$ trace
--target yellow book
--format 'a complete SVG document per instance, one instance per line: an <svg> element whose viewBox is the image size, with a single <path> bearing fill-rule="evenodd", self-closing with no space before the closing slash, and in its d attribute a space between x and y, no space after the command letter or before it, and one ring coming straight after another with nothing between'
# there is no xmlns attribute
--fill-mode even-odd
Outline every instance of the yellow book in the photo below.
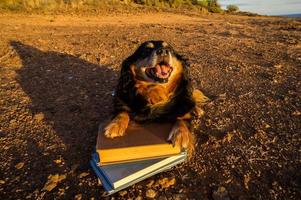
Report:
<svg viewBox="0 0 301 200"><path fill-rule="evenodd" d="M100 165L104 165L135 161L140 160L150 159L162 157L166 157L179 154L181 151L180 147L177 146L173 147L173 145L167 142L167 138L172 128L172 124L165 123L163 124L159 123L155 123L139 124L132 122L130 122L129 126L124 136L111 139L105 137L103 133L99 133L97 140L96 151L99 155L100 159Z"/></svg>

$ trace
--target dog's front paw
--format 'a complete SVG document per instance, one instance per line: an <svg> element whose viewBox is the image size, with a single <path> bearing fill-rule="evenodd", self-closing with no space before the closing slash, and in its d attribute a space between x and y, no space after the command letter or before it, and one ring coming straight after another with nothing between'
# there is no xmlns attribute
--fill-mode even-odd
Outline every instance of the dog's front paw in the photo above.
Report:
<svg viewBox="0 0 301 200"><path fill-rule="evenodd" d="M192 134L186 125L184 121L180 120L176 122L176 123L173 127L168 137L168 141L171 141L173 145L176 145L181 147L182 148L186 149L191 153L194 149L194 138Z"/></svg>
<svg viewBox="0 0 301 200"><path fill-rule="evenodd" d="M104 128L104 135L109 138L113 138L122 136L124 135L126 130L128 126L129 120L129 115L126 113L120 113Z"/></svg>

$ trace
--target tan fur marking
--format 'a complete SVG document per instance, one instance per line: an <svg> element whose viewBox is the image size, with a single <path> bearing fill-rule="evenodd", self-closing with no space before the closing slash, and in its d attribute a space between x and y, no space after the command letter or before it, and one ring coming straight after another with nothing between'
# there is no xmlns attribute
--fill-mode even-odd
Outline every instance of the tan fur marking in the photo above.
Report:
<svg viewBox="0 0 301 200"><path fill-rule="evenodd" d="M177 118L179 119L186 120L192 119L190 118L192 117L190 112L187 113L181 117Z"/></svg>
<svg viewBox="0 0 301 200"><path fill-rule="evenodd" d="M148 42L146 45L147 48L154 48L155 47L153 43L152 42Z"/></svg>
<svg viewBox="0 0 301 200"><path fill-rule="evenodd" d="M168 43L167 42L163 42L162 45L163 47L167 47L168 45Z"/></svg>

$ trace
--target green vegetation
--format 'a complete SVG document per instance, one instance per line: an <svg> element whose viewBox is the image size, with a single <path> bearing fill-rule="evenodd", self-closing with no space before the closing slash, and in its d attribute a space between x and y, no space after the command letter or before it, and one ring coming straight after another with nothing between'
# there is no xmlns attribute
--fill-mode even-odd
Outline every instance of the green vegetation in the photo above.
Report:
<svg viewBox="0 0 301 200"><path fill-rule="evenodd" d="M230 12L231 13L239 11L239 7L236 5L231 5L233 4L227 6L227 12Z"/></svg>
<svg viewBox="0 0 301 200"><path fill-rule="evenodd" d="M139 4L139 5L156 7L161 8L168 8L195 7L199 7L202 9L206 9L210 12L218 13L222 13L223 11L217 1L218 0L0 0L0 9L13 10L32 10L36 9L43 10L49 10L72 9L81 9L85 8L96 9L103 7L129 6L133 6Z"/></svg>

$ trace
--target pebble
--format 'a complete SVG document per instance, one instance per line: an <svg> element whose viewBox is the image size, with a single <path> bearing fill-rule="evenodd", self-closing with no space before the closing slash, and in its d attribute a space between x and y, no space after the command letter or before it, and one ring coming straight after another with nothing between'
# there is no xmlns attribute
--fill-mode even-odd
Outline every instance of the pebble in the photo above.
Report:
<svg viewBox="0 0 301 200"><path fill-rule="evenodd" d="M82 198L82 194L78 194L76 195L75 195L74 199L77 200L81 200Z"/></svg>
<svg viewBox="0 0 301 200"><path fill-rule="evenodd" d="M44 118L45 117L43 113L39 113L34 115L34 119L38 121L42 121Z"/></svg>
<svg viewBox="0 0 301 200"><path fill-rule="evenodd" d="M157 194L153 189L148 189L146 192L146 197L150 198L154 198Z"/></svg>
<svg viewBox="0 0 301 200"><path fill-rule="evenodd" d="M136 197L135 200L142 200L143 198L143 197L139 195L139 196Z"/></svg>
<svg viewBox="0 0 301 200"><path fill-rule="evenodd" d="M213 192L212 198L215 200L230 200L229 195L228 197L228 192L225 187L221 186L217 189L217 190Z"/></svg>
<svg viewBox="0 0 301 200"><path fill-rule="evenodd" d="M88 176L90 174L88 172L84 172L80 174L79 177L80 178L82 178Z"/></svg>
<svg viewBox="0 0 301 200"><path fill-rule="evenodd" d="M125 190L123 190L118 193L121 197L122 197L126 195L127 193L127 191Z"/></svg>
<svg viewBox="0 0 301 200"><path fill-rule="evenodd" d="M24 162L21 162L15 165L16 170L17 169L19 169L23 168L24 164Z"/></svg>
<svg viewBox="0 0 301 200"><path fill-rule="evenodd" d="M145 185L149 188L151 188L155 181L153 180L151 180Z"/></svg>
<svg viewBox="0 0 301 200"><path fill-rule="evenodd" d="M55 175L50 175L49 174L48 179L47 181L42 189L42 191L49 191L49 192L55 188L58 184L59 183L65 179L66 179L66 175L64 174L58 175L60 174L53 174Z"/></svg>
<svg viewBox="0 0 301 200"><path fill-rule="evenodd" d="M158 180L158 184L163 188L168 188L176 183L176 179L174 178L165 178Z"/></svg>

